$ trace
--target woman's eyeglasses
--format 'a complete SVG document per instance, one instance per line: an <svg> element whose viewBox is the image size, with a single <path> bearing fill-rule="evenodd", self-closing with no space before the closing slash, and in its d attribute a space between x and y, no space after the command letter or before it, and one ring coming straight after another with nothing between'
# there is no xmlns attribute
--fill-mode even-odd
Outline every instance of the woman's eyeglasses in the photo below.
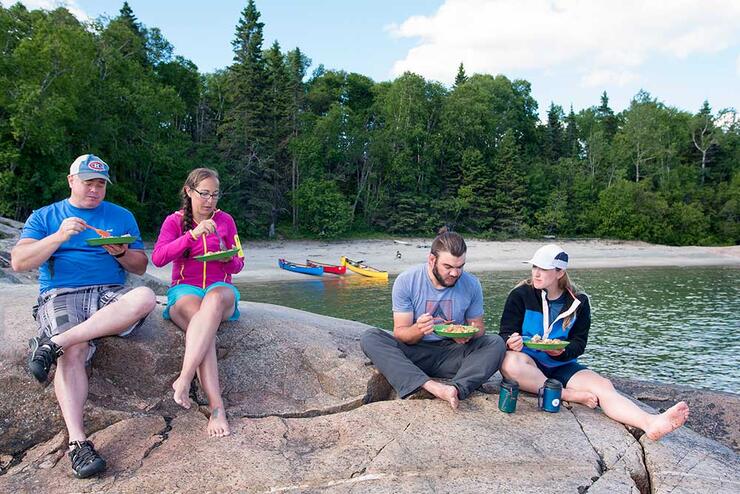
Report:
<svg viewBox="0 0 740 494"><path fill-rule="evenodd" d="M205 200L207 200L210 198L217 201L220 196L220 192L216 192L212 193L200 191L194 188L190 189L195 192L200 195L199 196Z"/></svg>

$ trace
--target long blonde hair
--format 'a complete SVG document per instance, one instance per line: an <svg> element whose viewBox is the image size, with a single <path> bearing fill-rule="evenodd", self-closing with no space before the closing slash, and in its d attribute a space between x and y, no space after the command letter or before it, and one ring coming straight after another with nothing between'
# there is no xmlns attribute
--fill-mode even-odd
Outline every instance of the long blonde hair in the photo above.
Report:
<svg viewBox="0 0 740 494"><path fill-rule="evenodd" d="M563 275L558 280L558 288L570 294L573 299L576 300L581 291L576 284L571 281L567 272L558 268L554 268L558 271L562 271ZM567 315L563 320L563 328L567 328L570 324L575 313ZM530 277L520 281L516 286L517 287L524 285L532 286L532 279Z"/></svg>

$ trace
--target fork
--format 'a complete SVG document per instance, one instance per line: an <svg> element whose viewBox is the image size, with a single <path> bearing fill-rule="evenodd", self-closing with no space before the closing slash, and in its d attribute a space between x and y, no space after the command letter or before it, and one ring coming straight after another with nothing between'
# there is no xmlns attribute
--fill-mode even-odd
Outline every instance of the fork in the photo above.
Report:
<svg viewBox="0 0 740 494"><path fill-rule="evenodd" d="M94 231L101 237L109 237L112 235L108 231L102 230L91 226L85 223L85 227Z"/></svg>

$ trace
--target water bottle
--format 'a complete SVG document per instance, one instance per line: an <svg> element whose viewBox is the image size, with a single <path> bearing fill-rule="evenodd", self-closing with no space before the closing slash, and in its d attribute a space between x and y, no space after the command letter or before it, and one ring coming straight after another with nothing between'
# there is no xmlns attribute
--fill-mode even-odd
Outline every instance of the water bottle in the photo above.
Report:
<svg viewBox="0 0 740 494"><path fill-rule="evenodd" d="M519 385L517 381L512 379L505 379L501 380L498 407L500 411L507 413L514 413L516 408L517 401L519 390Z"/></svg>
<svg viewBox="0 0 740 494"><path fill-rule="evenodd" d="M562 389L562 385L557 379L547 379L542 387L538 390L538 407L546 412L555 413L559 412L560 408Z"/></svg>

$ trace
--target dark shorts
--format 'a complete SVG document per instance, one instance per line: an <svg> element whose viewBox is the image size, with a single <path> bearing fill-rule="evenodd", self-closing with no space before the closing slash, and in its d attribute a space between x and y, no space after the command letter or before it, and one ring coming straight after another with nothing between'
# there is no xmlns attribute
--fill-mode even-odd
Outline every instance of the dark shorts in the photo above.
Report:
<svg viewBox="0 0 740 494"><path fill-rule="evenodd" d="M51 337L64 332L88 319L97 311L115 302L132 288L119 285L96 285L87 287L73 288L56 288L45 291L38 298L37 304L33 309L33 315L37 322L39 336ZM127 336L144 323L143 318L130 326L122 330L119 336ZM89 366L96 349L95 341L89 341L90 349L85 363Z"/></svg>
<svg viewBox="0 0 740 494"><path fill-rule="evenodd" d="M569 380L578 372L587 368L587 367L576 362L572 362L556 367L547 367L542 365L535 359L533 359L540 370L547 378L551 378L560 381L564 388L566 387Z"/></svg>

